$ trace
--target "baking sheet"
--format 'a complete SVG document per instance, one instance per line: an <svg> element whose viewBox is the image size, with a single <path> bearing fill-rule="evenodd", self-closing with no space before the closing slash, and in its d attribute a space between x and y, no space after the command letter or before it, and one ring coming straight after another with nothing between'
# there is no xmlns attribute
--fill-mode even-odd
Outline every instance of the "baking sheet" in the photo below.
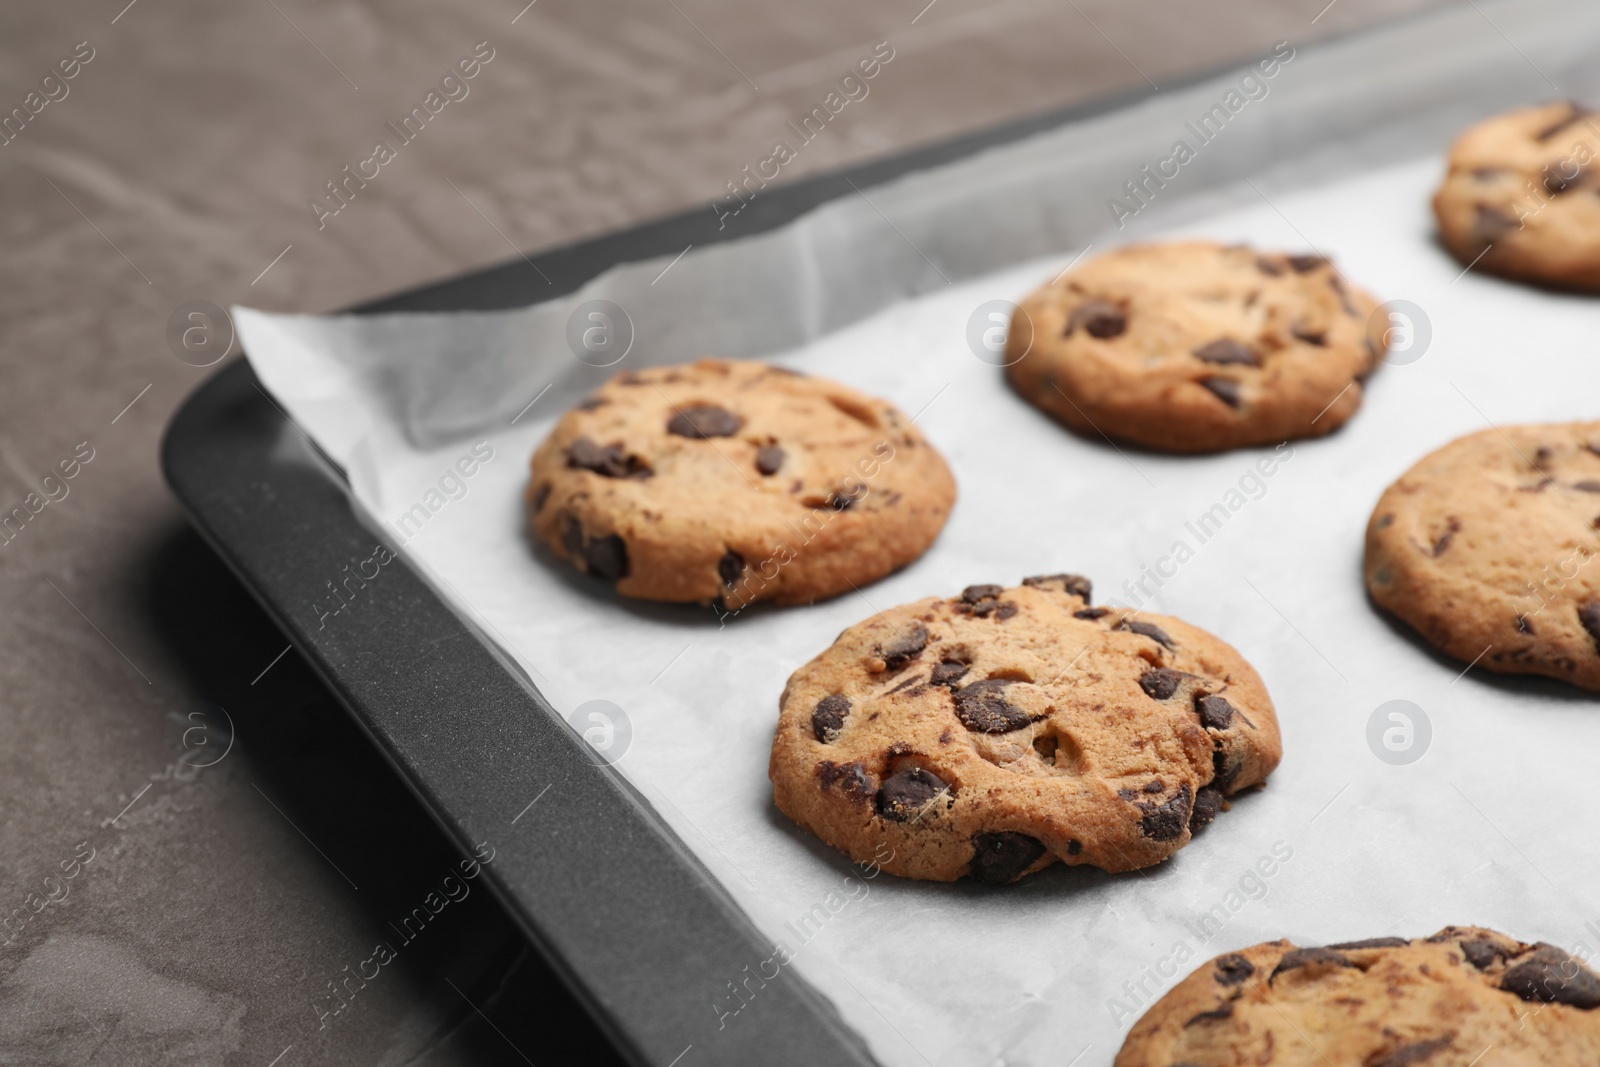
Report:
<svg viewBox="0 0 1600 1067"><path fill-rule="evenodd" d="M850 198L763 238L612 272L565 302L509 314L333 319L237 314L256 371L295 418L345 470L368 520L523 669L562 713L599 698L625 709L633 739L619 764L806 977L835 1001L886 1064L1108 1063L1141 1008L1205 957L1279 935L1313 943L1477 922L1575 947L1600 946L1600 906L1586 895L1600 868L1551 812L1584 811L1588 777L1563 754L1596 751L1600 729L1592 698L1549 684L1466 675L1397 632L1366 604L1360 581L1361 530L1380 490L1423 452L1488 422L1594 418L1596 304L1468 275L1432 244L1427 198L1442 166L1432 153L1471 117L1553 94L1544 76L1577 95L1595 74L1573 64L1600 39L1600 17L1573 4L1522 5L1443 14L1373 39L1300 53L1125 231L1111 227L1104 201L1236 81L1227 79ZM1100 597L1179 615L1232 641L1262 672L1280 709L1286 758L1266 791L1244 799L1172 862L1133 876L1053 868L1007 891L874 879L790 826L771 806L765 761L783 680L845 627L889 604L1065 568L1094 577ZM712 612L625 602L530 549L520 500L528 455L568 403L613 370L706 353L767 356L886 396L913 413L954 467L962 495L944 536L922 561L856 595L802 609L751 609L722 626ZM1433 336L1419 359L1380 372L1357 419L1328 441L1299 442L1268 478L1255 465L1270 449L1187 460L1116 449L1069 435L1019 401L966 345L968 316L988 299L1018 299L1090 244L1188 235L1329 252L1358 284L1421 308ZM602 297L628 309L635 348L605 371L578 363L564 341L571 308ZM1372 713L1393 699L1414 702L1432 725L1425 755L1406 766L1380 760L1367 739ZM1182 542L1194 552L1151 598L1127 588ZM739 1023L728 989L706 990L706 1036ZM412 536L391 525L432 490L442 504ZM1189 525L1219 502L1231 516L1204 544ZM476 449L472 477L446 475Z"/></svg>

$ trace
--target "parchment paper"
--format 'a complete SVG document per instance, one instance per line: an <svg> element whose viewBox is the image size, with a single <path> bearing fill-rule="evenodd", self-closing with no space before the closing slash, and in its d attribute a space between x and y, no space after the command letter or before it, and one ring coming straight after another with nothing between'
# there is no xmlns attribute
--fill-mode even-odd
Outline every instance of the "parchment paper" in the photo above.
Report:
<svg viewBox="0 0 1600 1067"><path fill-rule="evenodd" d="M1207 957L1281 935L1309 944L1480 923L1587 952L1600 945L1600 854L1586 834L1600 721L1594 698L1550 683L1500 680L1435 656L1368 606L1359 573L1363 526L1380 491L1423 453L1488 423L1594 418L1600 394L1599 304L1466 274L1434 244L1428 202L1448 139L1470 120L1516 104L1594 89L1600 12L1576 2L1467 7L1296 55L1123 231L1114 228L1105 202L1238 82L1236 75L844 199L776 233L665 260L615 269L569 299L512 313L315 319L237 310L238 328L260 377L295 419L346 471L364 518L522 667L563 715L592 698L616 702L631 721L632 744L619 764L770 936L890 1065L1107 1064L1142 1008ZM783 680L844 628L884 606L1061 569L1093 576L1100 598L1178 615L1233 642L1266 678L1284 727L1285 760L1264 792L1241 799L1171 863L1129 876L1055 867L1008 890L871 878L790 825L771 805L766 758ZM528 456L569 402L617 369L707 355L756 355L846 381L912 411L955 469L961 496L945 534L921 561L857 594L804 608L749 610L722 628L709 611L626 602L530 548L521 498ZM1175 459L1075 438L1020 401L966 343L968 316L988 299L1019 299L1091 245L1185 235L1328 252L1356 283L1420 308L1432 340L1414 361L1381 370L1354 422L1328 440L1295 443L1269 477L1255 465L1271 449ZM603 371L575 360L563 335L571 308L599 297L625 307L636 331L627 359ZM1369 719L1391 700L1413 701L1413 764L1393 765L1369 741ZM741 1023L727 989L706 989L706 1035ZM433 489L444 503L408 536L393 523ZM1189 524L1220 502L1230 516L1203 542ZM1149 569L1171 574L1150 599L1132 587ZM480 460L471 478L440 482L475 447ZM1173 568L1179 541L1194 555Z"/></svg>

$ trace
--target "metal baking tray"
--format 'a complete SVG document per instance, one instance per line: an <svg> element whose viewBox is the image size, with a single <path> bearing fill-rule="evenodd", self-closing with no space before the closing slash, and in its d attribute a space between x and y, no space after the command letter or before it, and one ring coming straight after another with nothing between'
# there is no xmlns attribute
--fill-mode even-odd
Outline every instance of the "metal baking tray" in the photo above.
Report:
<svg viewBox="0 0 1600 1067"><path fill-rule="evenodd" d="M376 537L356 516L340 472L269 398L246 361L235 359L199 387L174 416L161 450L165 477L194 524L283 630L465 854L487 841L496 851L485 875L506 907L628 1060L657 1067L698 1067L705 1064L872 1064L874 1059L825 998L791 971L763 985L730 1027L714 1008L771 953L754 925L652 807L574 733L528 680L402 564L385 580L362 589L363 607L336 626L317 629L312 605L327 596L327 583L373 553ZM570 293L610 267L769 231L834 198L1034 134L1129 106L1157 93L1147 86L762 192L725 225L709 207L540 253L365 305L357 313L509 309ZM1214 76L1219 68L1164 87L1170 93ZM538 803L548 790L561 803Z"/></svg>

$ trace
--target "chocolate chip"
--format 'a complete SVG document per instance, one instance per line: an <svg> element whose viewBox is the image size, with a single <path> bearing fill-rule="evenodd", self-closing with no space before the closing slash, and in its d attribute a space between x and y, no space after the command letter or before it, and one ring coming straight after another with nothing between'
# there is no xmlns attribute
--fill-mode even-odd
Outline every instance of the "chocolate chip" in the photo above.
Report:
<svg viewBox="0 0 1600 1067"><path fill-rule="evenodd" d="M967 586L961 594L962 601L970 605L976 604L985 599L993 599L1003 592L1003 587L995 584L982 584Z"/></svg>
<svg viewBox="0 0 1600 1067"><path fill-rule="evenodd" d="M864 801L874 793L875 782L861 762L853 762L841 765L825 760L818 764L816 770L823 790L827 791L838 785L843 793L855 800Z"/></svg>
<svg viewBox="0 0 1600 1067"><path fill-rule="evenodd" d="M947 784L933 772L921 767L910 767L894 773L884 780L876 798L877 811L882 817L895 821L905 821L918 815L939 795L948 788Z"/></svg>
<svg viewBox="0 0 1600 1067"><path fill-rule="evenodd" d="M718 572L724 585L732 588L743 574L745 569L745 559L737 552L730 548L718 562Z"/></svg>
<svg viewBox="0 0 1600 1067"><path fill-rule="evenodd" d="M969 668L967 664L954 660L947 659L935 666L932 671L929 680L930 685L944 685L952 687L968 672Z"/></svg>
<svg viewBox="0 0 1600 1067"><path fill-rule="evenodd" d="M1554 1002L1588 1011L1600 1005L1600 979L1563 950L1546 943L1538 943L1531 956L1508 968L1501 980L1501 988L1514 994L1526 1001Z"/></svg>
<svg viewBox="0 0 1600 1067"><path fill-rule="evenodd" d="M1283 275L1286 270L1284 264L1275 259L1262 256L1256 258L1256 266L1261 273L1274 277Z"/></svg>
<svg viewBox="0 0 1600 1067"><path fill-rule="evenodd" d="M1360 317L1360 312L1352 302L1341 278L1336 274L1331 274L1328 279L1329 286L1338 295L1342 309L1349 317Z"/></svg>
<svg viewBox="0 0 1600 1067"><path fill-rule="evenodd" d="M1291 327L1291 335L1297 339L1316 346L1326 346L1327 342L1326 330L1315 328L1303 323L1297 323Z"/></svg>
<svg viewBox="0 0 1600 1067"><path fill-rule="evenodd" d="M1288 257L1288 264L1298 273L1308 273L1328 264L1328 259L1321 255L1296 255Z"/></svg>
<svg viewBox="0 0 1600 1067"><path fill-rule="evenodd" d="M537 486L533 494L531 502L533 513L539 513L547 501L552 489L551 483L546 482Z"/></svg>
<svg viewBox="0 0 1600 1067"><path fill-rule="evenodd" d="M1348 951L1385 948L1398 948L1407 947L1410 943L1407 939L1396 937L1377 937L1373 938L1331 944L1323 947L1338 951Z"/></svg>
<svg viewBox="0 0 1600 1067"><path fill-rule="evenodd" d="M1282 973L1314 965L1328 965L1346 968L1355 968L1355 964L1337 951L1326 948L1317 947L1292 950L1284 955L1269 977L1269 983Z"/></svg>
<svg viewBox="0 0 1600 1067"><path fill-rule="evenodd" d="M1237 381L1230 378L1218 376L1211 376L1199 380L1197 384L1206 389L1230 407L1237 408L1241 405L1240 385Z"/></svg>
<svg viewBox="0 0 1600 1067"><path fill-rule="evenodd" d="M1224 1020L1232 1017L1234 1010L1233 1002L1224 1002L1220 1007L1211 1010L1201 1012L1190 1018L1185 1024L1185 1029L1201 1023Z"/></svg>
<svg viewBox="0 0 1600 1067"><path fill-rule="evenodd" d="M1467 961L1478 970L1484 970L1491 966L1498 959L1505 958L1507 954L1505 949L1493 942L1485 939L1461 942L1460 946Z"/></svg>
<svg viewBox="0 0 1600 1067"><path fill-rule="evenodd" d="M848 511L868 493L867 487L863 485L857 490L853 492L848 492L836 490L830 493L826 501L826 506L836 512Z"/></svg>
<svg viewBox="0 0 1600 1067"><path fill-rule="evenodd" d="M1512 229L1520 228L1521 224L1516 217L1493 205L1479 204L1477 210L1475 230L1480 237L1486 240L1496 239Z"/></svg>
<svg viewBox="0 0 1600 1067"><path fill-rule="evenodd" d="M1163 701L1168 699L1176 692L1186 673L1168 668L1156 668L1143 673L1139 683L1144 692L1153 699Z"/></svg>
<svg viewBox="0 0 1600 1067"><path fill-rule="evenodd" d="M595 410L609 403L606 398L595 396L588 398L576 405L577 410L586 411L586 412Z"/></svg>
<svg viewBox="0 0 1600 1067"><path fill-rule="evenodd" d="M623 478L649 475L649 469L639 457L628 454L619 444L600 446L587 437L580 437L573 441L568 450L568 466L575 469L585 469L609 478Z"/></svg>
<svg viewBox="0 0 1600 1067"><path fill-rule="evenodd" d="M1517 631L1526 635L1535 635L1535 631L1527 616L1523 615L1518 615L1516 622Z"/></svg>
<svg viewBox="0 0 1600 1067"><path fill-rule="evenodd" d="M1446 531L1432 544L1432 555L1436 558L1449 548L1455 534L1461 530L1461 521L1452 515L1448 520Z"/></svg>
<svg viewBox="0 0 1600 1067"><path fill-rule="evenodd" d="M774 445L768 445L759 447L757 454L756 465L759 472L765 476L773 475L781 469L786 457L785 451L781 448Z"/></svg>
<svg viewBox="0 0 1600 1067"><path fill-rule="evenodd" d="M1080 305L1071 313L1064 335L1070 335L1076 327L1081 326L1093 337L1101 339L1113 338L1125 332L1127 321L1126 313L1114 303L1099 299L1092 299Z"/></svg>
<svg viewBox="0 0 1600 1067"><path fill-rule="evenodd" d="M1110 609L1098 607L1093 607L1074 612L1074 617L1079 619L1090 620L1098 619L1110 613Z"/></svg>
<svg viewBox="0 0 1600 1067"><path fill-rule="evenodd" d="M1147 782L1142 791L1149 794L1158 794L1165 791L1165 786L1161 779L1157 778Z"/></svg>
<svg viewBox="0 0 1600 1067"><path fill-rule="evenodd" d="M1219 957L1215 962L1216 969L1215 980L1220 984L1227 987L1239 985L1255 973L1256 967L1245 957L1238 954L1230 954Z"/></svg>
<svg viewBox="0 0 1600 1067"><path fill-rule="evenodd" d="M563 544L568 554L574 557L582 557L584 533L581 523L577 518L569 513L562 516L562 534Z"/></svg>
<svg viewBox="0 0 1600 1067"><path fill-rule="evenodd" d="M1545 172L1543 183L1545 189L1552 197L1579 188L1583 178L1583 170L1581 165L1575 174L1568 176L1562 174L1554 173L1547 165Z"/></svg>
<svg viewBox="0 0 1600 1067"><path fill-rule="evenodd" d="M919 657L926 647L929 635L925 627L920 623L914 623L909 630L886 645L879 646L879 654L889 671L898 671Z"/></svg>
<svg viewBox="0 0 1600 1067"><path fill-rule="evenodd" d="M1600 651L1600 601L1595 601L1580 607L1578 611L1578 619L1595 644L1597 651Z"/></svg>
<svg viewBox="0 0 1600 1067"><path fill-rule="evenodd" d="M1576 482L1573 487L1578 490L1591 493L1600 493L1600 481L1589 479Z"/></svg>
<svg viewBox="0 0 1600 1067"><path fill-rule="evenodd" d="M1224 798L1222 792L1214 786L1208 785L1200 788L1196 793L1194 805L1189 821L1189 828L1192 835L1212 823L1224 804Z"/></svg>
<svg viewBox="0 0 1600 1067"><path fill-rule="evenodd" d="M1078 575L1064 573L1023 578L1023 586L1045 589L1058 586L1062 592L1079 597L1086 605L1091 602L1092 592L1092 584L1089 579Z"/></svg>
<svg viewBox="0 0 1600 1067"><path fill-rule="evenodd" d="M629 563L626 546L622 537L616 534L610 534L588 542L584 552L584 557L591 573L608 580L616 581L629 575Z"/></svg>
<svg viewBox="0 0 1600 1067"><path fill-rule="evenodd" d="M832 743L837 737L852 707L850 699L841 694L834 693L821 698L815 706L812 716L812 725L815 738L822 743Z"/></svg>
<svg viewBox="0 0 1600 1067"><path fill-rule="evenodd" d="M1075 839L1069 839L1066 850L1068 855L1075 856L1081 853L1083 848L1082 842Z"/></svg>
<svg viewBox="0 0 1600 1067"><path fill-rule="evenodd" d="M1242 768L1242 764L1229 765L1225 753L1219 749L1213 752L1213 776L1212 785L1225 793L1229 791Z"/></svg>
<svg viewBox="0 0 1600 1067"><path fill-rule="evenodd" d="M957 716L965 727L971 731L992 734L1009 732L1029 725L1030 719L1026 712L1005 700L1005 687L1010 681L1006 679L985 679L970 684L954 692Z"/></svg>
<svg viewBox="0 0 1600 1067"><path fill-rule="evenodd" d="M1193 350L1193 355L1203 361L1215 364L1240 364L1254 366L1260 366L1258 357L1246 346L1240 342L1229 338L1220 338Z"/></svg>
<svg viewBox="0 0 1600 1067"><path fill-rule="evenodd" d="M1567 116L1537 133L1535 138L1542 142L1552 138L1561 131L1589 114L1587 109L1575 102L1568 102L1569 111Z"/></svg>
<svg viewBox="0 0 1600 1067"><path fill-rule="evenodd" d="M988 884L1008 884L1035 863L1045 853L1045 845L1029 835L1011 831L977 833L972 839L974 853L969 869L973 877Z"/></svg>
<svg viewBox="0 0 1600 1067"><path fill-rule="evenodd" d="M920 684L918 676L912 675L899 683L888 691L886 695L893 695L910 689Z"/></svg>
<svg viewBox="0 0 1600 1067"><path fill-rule="evenodd" d="M1150 638L1169 649L1174 649L1174 643L1170 636L1158 627L1152 624L1138 620L1125 618L1119 622L1116 629L1128 631Z"/></svg>
<svg viewBox="0 0 1600 1067"><path fill-rule="evenodd" d="M1016 604L1011 601L1001 601L995 611L995 619L998 621L1004 621L1012 617L1017 614L1019 610Z"/></svg>
<svg viewBox="0 0 1600 1067"><path fill-rule="evenodd" d="M1149 804L1139 805L1143 811L1142 830L1146 836L1158 841L1172 840L1181 836L1188 825L1193 802L1193 795L1189 785L1185 782L1176 796L1161 805Z"/></svg>
<svg viewBox="0 0 1600 1067"><path fill-rule="evenodd" d="M1225 730L1230 726L1236 711L1231 703L1221 696L1207 695L1198 698L1194 704L1202 725L1208 729Z"/></svg>
<svg viewBox="0 0 1600 1067"><path fill-rule="evenodd" d="M706 439L714 437L727 437L737 433L744 421L740 417L722 408L710 405L697 405L677 410L667 424L668 432L678 436L696 439Z"/></svg>
<svg viewBox="0 0 1600 1067"><path fill-rule="evenodd" d="M1434 1054L1447 1048L1452 1044L1455 1036L1453 1032L1441 1037L1400 1046L1378 1058L1369 1058L1366 1062L1366 1067L1406 1067L1423 1062L1432 1058Z"/></svg>

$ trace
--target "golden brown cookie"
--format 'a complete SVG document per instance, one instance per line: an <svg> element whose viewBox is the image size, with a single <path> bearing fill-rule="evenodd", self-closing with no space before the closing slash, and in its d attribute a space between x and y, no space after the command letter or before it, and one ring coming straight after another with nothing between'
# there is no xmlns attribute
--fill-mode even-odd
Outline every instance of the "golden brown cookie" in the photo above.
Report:
<svg viewBox="0 0 1600 1067"><path fill-rule="evenodd" d="M1226 805L1224 797L1263 782L1282 756L1274 707L1257 673L1226 643L1177 619L1091 605L1089 581L1070 574L1027 579L1020 587L972 586L953 599L931 598L886 611L845 631L831 647L792 675L783 693L769 771L778 808L851 858L907 877L946 881L969 875L1004 884L1058 860L1121 872L1160 863L1182 847Z"/></svg>
<svg viewBox="0 0 1600 1067"><path fill-rule="evenodd" d="M723 605L731 611L766 599L783 604L812 602L875 581L922 555L940 533L955 499L955 483L943 459L898 408L832 381L753 362L705 361L618 375L560 420L533 456L527 495L533 530L552 551L633 598Z"/></svg>
<svg viewBox="0 0 1600 1067"><path fill-rule="evenodd" d="M1600 290L1600 185L1595 162L1600 152L1600 118L1573 103L1554 103L1501 114L1470 128L1459 137L1450 151L1447 174L1432 203L1443 243L1460 262L1476 270L1561 288Z"/></svg>
<svg viewBox="0 0 1600 1067"><path fill-rule="evenodd" d="M1367 526L1365 580L1374 601L1418 630L1428 641L1452 657L1496 672L1542 674L1600 691L1600 484L1600 422L1494 427L1458 439L1420 460L1382 495Z"/></svg>
<svg viewBox="0 0 1600 1067"><path fill-rule="evenodd" d="M1223 955L1205 964L1157 1001L1132 1029L1114 1063L1116 1067L1243 1067L1269 1063L1276 1067L1470 1067L1589 1067L1600 1060L1600 978L1563 950L1547 944L1528 945L1490 930L1472 927L1450 927L1427 939L1382 938L1304 949L1282 940Z"/></svg>
<svg viewBox="0 0 1600 1067"><path fill-rule="evenodd" d="M1194 242L1126 247L1104 254L1056 279L1021 303L1008 338L1008 378L1022 396L1079 433L1126 440L1164 451L1195 454L1327 434L1348 420L1361 405L1363 380L1377 367L1383 352L1382 326L1370 322L1377 300L1347 283L1324 257L1257 253L1246 247Z"/></svg>

